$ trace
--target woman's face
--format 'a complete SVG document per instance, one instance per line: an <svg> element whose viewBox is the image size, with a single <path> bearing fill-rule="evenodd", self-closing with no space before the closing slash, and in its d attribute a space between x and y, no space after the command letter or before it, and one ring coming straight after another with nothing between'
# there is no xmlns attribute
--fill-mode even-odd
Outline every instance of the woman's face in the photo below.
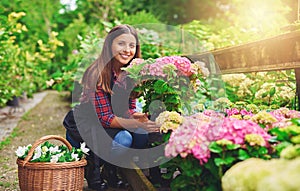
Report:
<svg viewBox="0 0 300 191"><path fill-rule="evenodd" d="M136 41L135 37L131 34L122 34L114 39L112 43L112 53L114 57L120 64L124 65L128 64L131 59L133 59L134 56L136 52Z"/></svg>

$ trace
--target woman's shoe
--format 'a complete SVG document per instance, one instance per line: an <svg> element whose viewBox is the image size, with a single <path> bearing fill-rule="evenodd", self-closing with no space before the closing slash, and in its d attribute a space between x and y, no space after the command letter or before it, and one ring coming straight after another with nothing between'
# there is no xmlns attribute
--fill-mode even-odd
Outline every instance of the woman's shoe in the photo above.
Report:
<svg viewBox="0 0 300 191"><path fill-rule="evenodd" d="M95 181L97 182L89 183L88 184L88 188L94 190L99 191L103 191L108 189L108 186L106 182L104 181Z"/></svg>
<svg viewBox="0 0 300 191"><path fill-rule="evenodd" d="M110 164L108 165L105 164L103 170L103 178L105 178L107 180L108 184L108 186L114 188L125 189L129 187L129 184L120 177L117 171L117 166L111 165Z"/></svg>
<svg viewBox="0 0 300 191"><path fill-rule="evenodd" d="M96 155L94 153L90 152L90 155L87 155L87 164L84 169L85 170L84 174L85 178L86 179L88 184L88 188L99 191L103 191L109 188L106 181L101 177L101 173L100 171L101 167L103 164L102 160Z"/></svg>

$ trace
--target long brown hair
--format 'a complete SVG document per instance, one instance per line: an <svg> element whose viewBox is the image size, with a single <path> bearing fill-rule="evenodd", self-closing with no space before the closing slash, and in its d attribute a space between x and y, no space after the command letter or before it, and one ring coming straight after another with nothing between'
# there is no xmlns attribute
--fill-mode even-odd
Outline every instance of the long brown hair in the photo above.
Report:
<svg viewBox="0 0 300 191"><path fill-rule="evenodd" d="M83 89L83 95L88 95L88 93L92 91L96 91L97 85L101 85L103 90L108 93L112 94L111 86L113 61L114 57L112 53L112 43L114 39L123 34L131 34L135 37L136 41L136 52L133 58L141 58L140 44L139 43L138 36L136 30L132 26L128 25L118 25L113 28L108 34L104 42L102 51L99 57L88 67L83 75L82 81Z"/></svg>

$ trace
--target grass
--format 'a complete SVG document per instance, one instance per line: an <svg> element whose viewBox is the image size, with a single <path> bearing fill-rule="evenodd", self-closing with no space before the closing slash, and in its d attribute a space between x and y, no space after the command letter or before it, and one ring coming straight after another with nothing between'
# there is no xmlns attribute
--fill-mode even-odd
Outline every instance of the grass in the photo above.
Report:
<svg viewBox="0 0 300 191"><path fill-rule="evenodd" d="M11 183L9 182L4 182L0 181L0 186L6 188L7 188L11 187Z"/></svg>
<svg viewBox="0 0 300 191"><path fill-rule="evenodd" d="M16 126L16 128L14 128L11 134L6 138L5 139L5 140L0 142L0 150L2 150L5 146L10 145L13 138L17 137L20 133L19 134L19 130Z"/></svg>

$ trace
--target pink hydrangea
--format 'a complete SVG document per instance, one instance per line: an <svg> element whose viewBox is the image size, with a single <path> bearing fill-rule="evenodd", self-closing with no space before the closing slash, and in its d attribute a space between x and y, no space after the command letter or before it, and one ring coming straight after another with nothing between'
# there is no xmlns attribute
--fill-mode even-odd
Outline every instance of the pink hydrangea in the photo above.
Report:
<svg viewBox="0 0 300 191"><path fill-rule="evenodd" d="M299 111L291 110L287 108L280 108L278 109L270 112L270 114L272 114L278 121L282 121L287 119L296 118L300 118L300 113Z"/></svg>
<svg viewBox="0 0 300 191"><path fill-rule="evenodd" d="M149 72L151 76L158 76L165 77L166 75L163 71L163 67L168 63L164 63L162 62L157 61L154 63L149 65Z"/></svg>
<svg viewBox="0 0 300 191"><path fill-rule="evenodd" d="M175 65L179 73L179 75L187 76L191 75L192 69L191 64L192 64L190 60L188 58L179 56L167 56L165 57L159 58L158 57L157 62L164 63L171 63Z"/></svg>
<svg viewBox="0 0 300 191"><path fill-rule="evenodd" d="M247 120L241 120L234 118L228 118L211 111L206 113L210 115L203 114L199 115L193 115L185 118L183 124L176 129L172 132L168 143L165 148L165 155L168 157L174 157L178 155L185 157L189 154L191 154L200 161L200 165L206 163L210 157L210 153L209 146L212 141L222 140L226 140L230 141L235 144L245 144L245 136L249 134L255 134L261 136L265 140L266 146L268 141L271 137L266 131L253 121Z"/></svg>
<svg viewBox="0 0 300 191"><path fill-rule="evenodd" d="M192 69L192 64L190 60L188 58L179 56L164 56L166 57L161 57L156 59L154 63L147 63L141 71L140 74L143 76L148 75L155 76L166 77L166 75L163 70L164 70L164 66L170 64L174 65L177 70L177 72L176 70L178 76L189 76L194 73ZM134 67L135 65L139 65L145 62L145 59L135 58L128 67Z"/></svg>
<svg viewBox="0 0 300 191"><path fill-rule="evenodd" d="M222 130L224 131L220 131L220 136L216 139L225 139L231 141L236 144L242 144L246 143L244 141L245 135L250 134L256 134L262 136L265 141L268 142L268 141L271 137L267 132L256 123L250 120L241 120L233 118L224 118L224 120L222 126Z"/></svg>
<svg viewBox="0 0 300 191"><path fill-rule="evenodd" d="M236 108L229 108L231 109L226 109L225 112L226 112L228 116L239 115L239 114L243 116L249 115L250 116L254 115L252 113L252 112L245 110L247 109L242 109L240 110Z"/></svg>
<svg viewBox="0 0 300 191"><path fill-rule="evenodd" d="M198 159L202 162L207 162L210 153L208 148L209 142L206 137L205 134L205 129L207 122L202 122L196 118L188 117L184 120L184 121L182 125L178 127L175 131L173 131L171 135L168 143L165 148L165 155L168 157L174 157L178 155L178 154L182 157L186 157L188 153L189 154L192 154Z"/></svg>

